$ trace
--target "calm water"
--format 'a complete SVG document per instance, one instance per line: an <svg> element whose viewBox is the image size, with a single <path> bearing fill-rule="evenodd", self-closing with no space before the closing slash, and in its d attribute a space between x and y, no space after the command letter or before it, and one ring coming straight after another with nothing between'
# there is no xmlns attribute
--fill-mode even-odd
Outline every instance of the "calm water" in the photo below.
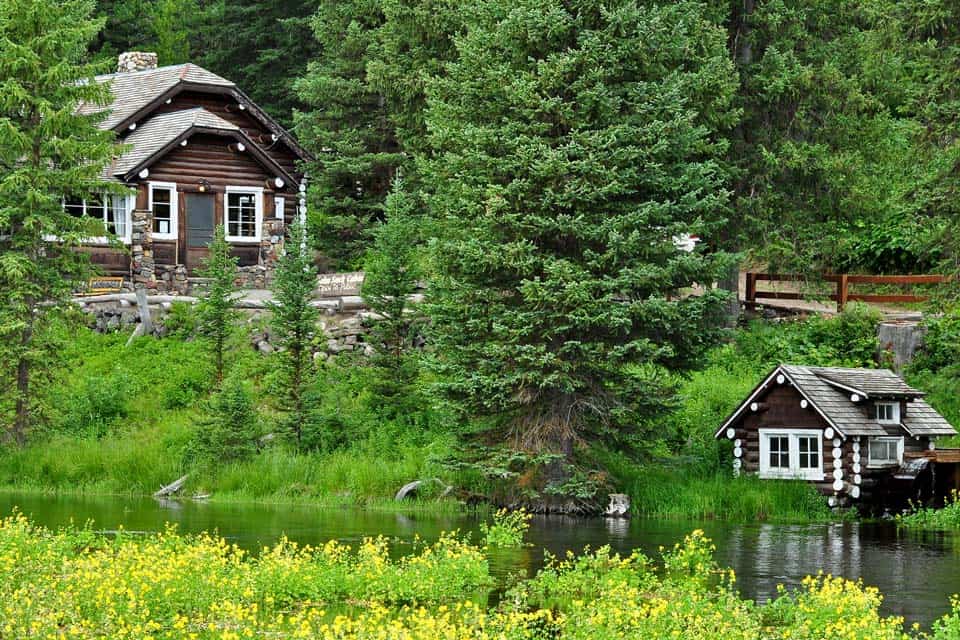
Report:
<svg viewBox="0 0 960 640"><path fill-rule="evenodd" d="M796 585L804 576L821 570L876 586L885 594L884 611L926 625L947 611L949 595L960 592L960 537L942 534L907 534L889 523L854 523L809 525L733 524L715 521L701 523L639 519L623 520L544 518L534 520L528 538L534 547L502 551L491 557L492 570L498 575L534 571L542 564L544 548L555 554L608 544L622 552L637 548L656 557L659 546L670 546L694 528L703 528L716 543L719 564L735 568L742 595L762 602L775 595L777 584ZM181 532L217 531L225 537L250 550L274 542L282 535L303 543L318 543L334 538L350 543L378 533L410 542L416 533L429 541L445 530L476 531L480 521L467 515L409 515L348 509L307 507L161 502L150 499L87 498L0 494L0 514L6 515L16 506L36 522L51 527L93 520L97 529L112 530L122 526L129 531L157 531L167 522L177 523Z"/></svg>

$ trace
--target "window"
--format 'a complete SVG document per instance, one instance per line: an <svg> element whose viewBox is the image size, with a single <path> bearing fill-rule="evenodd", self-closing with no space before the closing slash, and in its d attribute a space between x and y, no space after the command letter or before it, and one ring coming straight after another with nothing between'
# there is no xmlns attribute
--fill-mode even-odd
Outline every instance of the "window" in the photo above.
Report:
<svg viewBox="0 0 960 640"><path fill-rule="evenodd" d="M280 220L284 220L285 204L285 197L275 197L275 218Z"/></svg>
<svg viewBox="0 0 960 640"><path fill-rule="evenodd" d="M149 207L153 215L153 223L152 230L154 239L176 239L178 235L178 196L175 183L151 182L149 186Z"/></svg>
<svg viewBox="0 0 960 640"><path fill-rule="evenodd" d="M884 424L899 424L900 420L900 406L898 402L877 402L875 406L876 408L876 416L879 423Z"/></svg>
<svg viewBox="0 0 960 640"><path fill-rule="evenodd" d="M900 464L902 461L903 445L903 438L897 437L881 437L869 439L868 458L868 466L887 466Z"/></svg>
<svg viewBox="0 0 960 640"><path fill-rule="evenodd" d="M133 196L99 194L84 198L69 197L63 199L63 207L66 212L77 217L84 216L96 218L102 222L107 232L114 235L120 239L129 242L131 233L130 215L132 210ZM92 242L106 242L106 237L88 238Z"/></svg>
<svg viewBox="0 0 960 640"><path fill-rule="evenodd" d="M259 241L262 218L262 189L234 187L227 187L226 196L226 235L228 241Z"/></svg>
<svg viewBox="0 0 960 640"><path fill-rule="evenodd" d="M821 453L822 431L807 429L760 429L760 478L794 478L812 480L823 480L822 457Z"/></svg>

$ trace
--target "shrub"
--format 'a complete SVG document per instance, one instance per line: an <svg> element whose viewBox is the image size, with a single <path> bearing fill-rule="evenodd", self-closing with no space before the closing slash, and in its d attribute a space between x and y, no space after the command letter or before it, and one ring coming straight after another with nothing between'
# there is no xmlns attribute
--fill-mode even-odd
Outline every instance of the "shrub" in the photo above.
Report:
<svg viewBox="0 0 960 640"><path fill-rule="evenodd" d="M58 430L85 436L101 437L108 431L114 420L127 415L129 398L134 395L136 388L131 377L123 370L116 370L103 377L85 377L79 385L68 387L59 393L55 406L59 408L59 418L55 423Z"/></svg>
<svg viewBox="0 0 960 640"><path fill-rule="evenodd" d="M510 511L506 509L501 509L493 514L493 523L489 524L485 522L479 526L487 547L516 547L523 546L523 539L530 525L531 515L522 509L514 511Z"/></svg>

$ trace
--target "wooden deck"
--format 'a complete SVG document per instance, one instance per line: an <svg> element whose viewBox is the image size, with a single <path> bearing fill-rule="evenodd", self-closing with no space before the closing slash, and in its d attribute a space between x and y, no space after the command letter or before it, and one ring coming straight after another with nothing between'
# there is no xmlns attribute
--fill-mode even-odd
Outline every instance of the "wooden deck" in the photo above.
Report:
<svg viewBox="0 0 960 640"><path fill-rule="evenodd" d="M907 459L925 458L935 463L952 464L960 463L960 449L938 449L940 450L917 452L904 452L904 458Z"/></svg>

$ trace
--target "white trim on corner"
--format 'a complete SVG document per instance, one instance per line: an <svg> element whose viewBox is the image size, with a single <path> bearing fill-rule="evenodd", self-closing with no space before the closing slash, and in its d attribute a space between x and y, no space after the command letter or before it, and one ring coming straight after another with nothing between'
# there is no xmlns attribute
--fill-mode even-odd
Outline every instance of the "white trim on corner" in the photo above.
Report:
<svg viewBox="0 0 960 640"><path fill-rule="evenodd" d="M150 181L147 183L148 189L148 209L153 213L153 192L155 188L162 189L169 189L171 193L170 205L171 209L170 222L172 231L169 233L161 233L152 231L152 238L163 240L175 240L178 238L179 220L179 196L176 183L159 181Z"/></svg>
<svg viewBox="0 0 960 640"><path fill-rule="evenodd" d="M228 242L235 243L257 243L261 242L263 221L264 187L241 186L229 185L225 187L223 207L225 238ZM251 193L255 195L255 236L251 237L245 236L235 236L229 235L229 195L232 193Z"/></svg>
<svg viewBox="0 0 960 640"><path fill-rule="evenodd" d="M760 452L759 477L763 479L799 479L811 481L822 481L824 478L823 431L818 429L794 428L779 428L772 427L758 429ZM769 438L778 436L788 437L788 448L789 470L783 471L770 467L770 447ZM799 464L799 437L815 438L817 449L816 449L819 466L815 469L800 469Z"/></svg>

